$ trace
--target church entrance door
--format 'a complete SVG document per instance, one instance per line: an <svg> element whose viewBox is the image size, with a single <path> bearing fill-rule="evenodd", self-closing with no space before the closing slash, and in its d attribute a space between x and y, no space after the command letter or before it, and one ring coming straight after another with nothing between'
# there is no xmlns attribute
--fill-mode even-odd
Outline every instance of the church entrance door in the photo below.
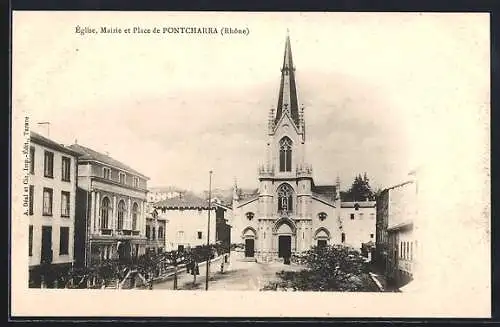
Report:
<svg viewBox="0 0 500 327"><path fill-rule="evenodd" d="M254 257L254 239L245 239L245 257Z"/></svg>
<svg viewBox="0 0 500 327"><path fill-rule="evenodd" d="M291 236L279 236L278 251L278 255L280 258L284 258L285 263L289 263L289 260L291 256Z"/></svg>
<svg viewBox="0 0 500 327"><path fill-rule="evenodd" d="M323 248L327 246L327 240L323 240L321 239L317 241L317 247L319 248Z"/></svg>

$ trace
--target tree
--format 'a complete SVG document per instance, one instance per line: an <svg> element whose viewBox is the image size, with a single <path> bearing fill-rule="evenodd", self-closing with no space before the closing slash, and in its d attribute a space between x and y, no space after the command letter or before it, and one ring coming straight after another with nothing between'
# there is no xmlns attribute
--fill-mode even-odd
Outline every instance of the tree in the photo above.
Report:
<svg viewBox="0 0 500 327"><path fill-rule="evenodd" d="M277 274L280 280L277 282L272 282L264 287L264 290L291 289L295 291L354 291L358 292L371 291L378 291L377 287L371 280L368 274L369 268L363 256L355 249L342 245L335 245L320 248L316 247L306 253L305 261L307 269L300 271L282 271Z"/></svg>
<svg viewBox="0 0 500 327"><path fill-rule="evenodd" d="M369 183L369 179L367 176L366 171L363 175L359 174L356 176L350 188L347 192L341 192L342 197L346 201L358 201L375 200L375 194L371 187Z"/></svg>

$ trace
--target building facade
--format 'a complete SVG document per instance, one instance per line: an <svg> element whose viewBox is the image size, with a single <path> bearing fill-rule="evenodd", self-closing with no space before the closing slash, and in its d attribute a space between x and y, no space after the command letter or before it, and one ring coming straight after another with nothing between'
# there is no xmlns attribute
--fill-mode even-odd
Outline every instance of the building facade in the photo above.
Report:
<svg viewBox="0 0 500 327"><path fill-rule="evenodd" d="M413 234L413 222L406 222L401 224L388 228L388 246L390 250L386 266L386 277L389 282L396 287L401 287L410 282L413 278L414 265L416 265L416 250L418 247L418 240L416 240Z"/></svg>
<svg viewBox="0 0 500 327"><path fill-rule="evenodd" d="M149 203L146 218L146 231L145 233L147 241L146 244L146 253L161 253L165 251L166 245L166 234L167 220L164 216L160 216L157 211Z"/></svg>
<svg viewBox="0 0 500 327"><path fill-rule="evenodd" d="M363 205L348 204L342 209L339 179L334 185L318 185L314 182L311 165L307 161L305 153L306 139L306 127L303 108L299 106L290 39L287 35L282 66L277 108L269 113L265 162L259 168L259 187L257 193L244 197L235 185L233 199L232 243L244 243L246 257L254 257L262 261L284 260L291 257L293 253L307 250L314 246L322 246L335 243L351 243L357 248L361 248L361 242L368 242L375 232L375 204ZM354 219L350 220L351 210L356 215ZM359 218L361 212L369 217ZM369 227L362 229L361 225Z"/></svg>
<svg viewBox="0 0 500 327"><path fill-rule="evenodd" d="M375 257L376 263L379 268L384 271L386 278L391 285L398 288L406 284L412 280L418 257L417 253L419 248L418 239L414 232L414 226L417 215L417 185L414 179L409 180L383 190L377 200L376 244Z"/></svg>
<svg viewBox="0 0 500 327"><path fill-rule="evenodd" d="M371 260L375 250L376 230L376 201L367 201L369 200L356 202L346 201L340 201L340 215L343 226L343 243L356 249L359 250Z"/></svg>
<svg viewBox="0 0 500 327"><path fill-rule="evenodd" d="M153 205L158 212L158 216L167 221L167 230L166 237L167 251L183 249L206 245L208 232L208 211L210 207L210 211L210 233L208 243L213 244L224 241L226 242L230 240L225 222L230 219L231 209L223 205L213 202L211 206L207 200L189 193L182 193L177 197L164 200Z"/></svg>
<svg viewBox="0 0 500 327"><path fill-rule="evenodd" d="M78 265L93 265L108 259L120 259L127 260L145 253L146 243L146 215L145 210L147 191L147 177L122 163L108 156L78 144L73 144L69 148L81 154L78 165L77 216L77 233L75 240L78 249L77 261Z"/></svg>
<svg viewBox="0 0 500 327"><path fill-rule="evenodd" d="M30 143L30 164L29 197L29 280L30 287L39 287L43 284L48 287L55 287L54 276L63 273L73 266L74 260L75 206L77 183L77 165L78 153L35 132L31 132Z"/></svg>

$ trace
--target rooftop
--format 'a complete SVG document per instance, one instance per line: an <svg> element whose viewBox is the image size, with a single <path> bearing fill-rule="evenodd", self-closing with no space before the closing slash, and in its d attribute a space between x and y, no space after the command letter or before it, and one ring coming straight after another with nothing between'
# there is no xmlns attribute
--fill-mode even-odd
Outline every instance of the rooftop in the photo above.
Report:
<svg viewBox="0 0 500 327"><path fill-rule="evenodd" d="M376 201L360 201L358 202L341 202L341 207L344 208L354 208L357 204L359 207L360 208L371 208L376 206Z"/></svg>
<svg viewBox="0 0 500 327"><path fill-rule="evenodd" d="M97 161L124 171L128 172L132 174L137 175L145 179L149 179L148 177L137 171L117 160L113 158L108 155L101 153L79 144L73 144L68 147L81 154L79 160L80 162L91 161Z"/></svg>
<svg viewBox="0 0 500 327"><path fill-rule="evenodd" d="M33 131L30 131L30 141L37 144L68 154L77 157L82 155L79 152L75 151L68 147L62 144L56 142Z"/></svg>
<svg viewBox="0 0 500 327"><path fill-rule="evenodd" d="M155 208L176 209L208 209L209 205L208 201L202 198L190 193L186 193L179 196L180 197L175 197L157 202L153 205Z"/></svg>

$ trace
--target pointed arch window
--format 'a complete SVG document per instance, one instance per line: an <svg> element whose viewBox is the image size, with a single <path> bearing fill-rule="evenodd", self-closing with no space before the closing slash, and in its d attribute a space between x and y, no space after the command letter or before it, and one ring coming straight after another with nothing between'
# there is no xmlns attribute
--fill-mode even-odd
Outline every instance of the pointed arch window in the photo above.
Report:
<svg viewBox="0 0 500 327"><path fill-rule="evenodd" d="M132 207L132 230L136 230L137 228L137 220L139 212L138 204L135 201Z"/></svg>
<svg viewBox="0 0 500 327"><path fill-rule="evenodd" d="M283 172L287 172L291 171L292 155L292 142L290 138L286 137L285 137L280 140L280 171Z"/></svg>
<svg viewBox="0 0 500 327"><path fill-rule="evenodd" d="M101 229L109 229L109 219L111 210L112 210L109 198L108 197L104 197L101 204Z"/></svg>
<svg viewBox="0 0 500 327"><path fill-rule="evenodd" d="M125 202L122 200L121 200L118 205L118 217L117 226L117 230L123 230L124 224L124 219L126 211Z"/></svg>
<svg viewBox="0 0 500 327"><path fill-rule="evenodd" d="M284 184L279 187L278 192L278 212L288 213L293 212L293 190L291 186L287 184Z"/></svg>

